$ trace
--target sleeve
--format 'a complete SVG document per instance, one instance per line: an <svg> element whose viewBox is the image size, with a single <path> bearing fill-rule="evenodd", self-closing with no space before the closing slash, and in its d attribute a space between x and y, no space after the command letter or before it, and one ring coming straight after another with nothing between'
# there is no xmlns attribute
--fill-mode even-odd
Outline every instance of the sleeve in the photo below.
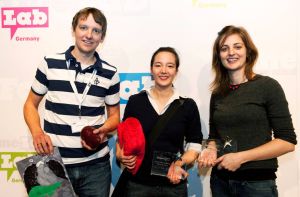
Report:
<svg viewBox="0 0 300 197"><path fill-rule="evenodd" d="M193 99L187 99L187 103L188 107L187 106L189 124L188 127L186 134L186 142L189 143L197 143L201 144L202 142L203 136L201 128L200 116L199 111L197 105Z"/></svg>
<svg viewBox="0 0 300 197"><path fill-rule="evenodd" d="M116 71L111 80L111 85L108 90L105 99L105 103L108 105L115 105L119 103L120 101L120 80L119 76L117 72Z"/></svg>
<svg viewBox="0 0 300 197"><path fill-rule="evenodd" d="M134 106L132 100L134 99L132 98L134 97L130 96L127 103L125 108L123 117L122 121L124 121L129 117L133 117L132 110Z"/></svg>
<svg viewBox="0 0 300 197"><path fill-rule="evenodd" d="M31 90L36 94L42 96L46 94L48 90L48 84L49 84L47 76L48 66L46 59L46 57L44 57L44 58L39 65L36 71L36 73L35 78L31 87Z"/></svg>
<svg viewBox="0 0 300 197"><path fill-rule="evenodd" d="M273 132L274 138L278 138L289 142L295 144L297 144L296 136L293 125L291 115L289 111L288 104L283 90L279 83L276 80L272 79L267 82L266 84L265 91L267 115L270 123L270 125L273 130Z"/></svg>
<svg viewBox="0 0 300 197"><path fill-rule="evenodd" d="M215 109L215 103L216 95L214 94L212 94L210 99L209 116L209 139L218 139L220 138L217 132L217 130L215 126L213 118Z"/></svg>

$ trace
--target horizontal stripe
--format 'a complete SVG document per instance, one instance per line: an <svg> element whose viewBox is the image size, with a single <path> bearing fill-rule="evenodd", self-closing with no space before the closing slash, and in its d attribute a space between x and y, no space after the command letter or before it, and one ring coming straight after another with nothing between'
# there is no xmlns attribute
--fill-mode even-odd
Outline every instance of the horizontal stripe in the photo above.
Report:
<svg viewBox="0 0 300 197"><path fill-rule="evenodd" d="M65 62L65 54L63 53L54 53L56 54L52 54L45 56L45 59L49 59L64 60Z"/></svg>
<svg viewBox="0 0 300 197"><path fill-rule="evenodd" d="M79 148L59 147L60 153L62 157L69 158L75 158L88 157L98 153L100 151L106 147L108 147L108 141L106 141L98 146L95 150L89 150L81 146L81 148Z"/></svg>
<svg viewBox="0 0 300 197"><path fill-rule="evenodd" d="M75 94L70 83L70 81L58 80L50 80L48 85L49 91L68 92ZM88 94L89 95L100 97L104 97L106 95L107 89L102 87L101 84L96 85L98 86L93 85L92 84L90 88ZM82 94L87 84L85 83L75 82L76 88L78 93L81 94Z"/></svg>
<svg viewBox="0 0 300 197"><path fill-rule="evenodd" d="M119 93L116 94L108 96L106 96L105 101L106 104L109 105L114 105L120 102L120 98Z"/></svg>
<svg viewBox="0 0 300 197"><path fill-rule="evenodd" d="M59 55L55 57L55 59L50 57L46 57L46 61L48 65L48 68L51 69L67 69L66 59L65 61L64 56L65 55ZM61 58L62 59L57 59L57 58Z"/></svg>
<svg viewBox="0 0 300 197"><path fill-rule="evenodd" d="M97 86L102 87L105 89L107 89L113 84L114 84L112 80L108 78L106 78L106 77L102 75L102 74L101 72L101 76L97 75L96 76L93 82L92 81L92 85L95 85L95 81L96 79L98 83L99 82L97 85Z"/></svg>
<svg viewBox="0 0 300 197"><path fill-rule="evenodd" d="M118 93L120 89L120 83L118 83L110 87L108 91L107 92L108 95L112 95Z"/></svg>
<svg viewBox="0 0 300 197"><path fill-rule="evenodd" d="M79 110L78 105L65 104L59 103L55 103L51 102L48 100L46 100L45 105L45 109L50 110L57 114L65 115L78 116L79 114ZM105 108L104 106L96 107L92 107L82 106L81 109L81 116L97 116L104 115L105 113Z"/></svg>
<svg viewBox="0 0 300 197"><path fill-rule="evenodd" d="M36 80L35 80L32 85L31 88L31 90L35 93L40 96L42 96L46 94L48 90L47 87L40 83Z"/></svg>
<svg viewBox="0 0 300 197"><path fill-rule="evenodd" d="M74 77L71 77L75 79L76 71L78 72L79 70L80 69L76 68L75 63L71 63L70 68L68 68L66 64L66 60L58 60L58 61L51 59L47 59L48 67L47 75L49 80L58 80L67 76L72 76ZM112 81L113 78L116 73L115 71L104 69L102 69L96 73L96 76L101 77L103 81L104 80ZM89 68L91 69L86 69L80 73L83 73L87 79L89 79L93 72L93 67Z"/></svg>
<svg viewBox="0 0 300 197"><path fill-rule="evenodd" d="M101 75L102 77L107 79L110 80L112 79L116 72L114 71L102 68L101 71Z"/></svg>
<svg viewBox="0 0 300 197"><path fill-rule="evenodd" d="M59 80L51 80L49 81L49 85L48 87L49 91L57 91L57 92L61 91L74 93L70 83L69 81Z"/></svg>
<svg viewBox="0 0 300 197"><path fill-rule="evenodd" d="M52 69L48 68L47 75L48 80L60 80L65 79L63 80L69 81L71 77L71 75L73 80L75 79L76 71L72 70L70 70L65 67L64 69L50 68Z"/></svg>
<svg viewBox="0 0 300 197"><path fill-rule="evenodd" d="M59 91L70 92L74 93L74 91L72 88L70 81L56 80L50 80L49 83L49 91ZM104 84L100 82L100 83L96 85L92 84L89 90L88 95L90 95L99 97L103 97L106 95L107 89L110 87L105 87L105 84ZM84 83L78 82L76 81L75 83L77 91L80 94L82 94L87 84L88 83ZM116 90L119 90L119 83L116 87Z"/></svg>
<svg viewBox="0 0 300 197"><path fill-rule="evenodd" d="M102 68L108 70L113 71L114 74L117 70L116 67L109 65L107 62L103 61L102 64Z"/></svg>
<svg viewBox="0 0 300 197"><path fill-rule="evenodd" d="M65 136L53 134L49 133L46 131L49 136L50 137L52 142L54 146L63 147L80 148L82 148L82 145L80 139L80 134L77 136Z"/></svg>
<svg viewBox="0 0 300 197"><path fill-rule="evenodd" d="M72 70L65 68L63 69L48 69L47 74L48 81L49 80L58 80L65 79L70 82L71 78L74 82L76 76L76 79L80 79L80 78L77 77L82 77L81 79L85 79L80 82L87 84L85 83L88 83L90 79L93 74L93 69L89 69L84 71L77 74L78 73L74 70Z"/></svg>
<svg viewBox="0 0 300 197"><path fill-rule="evenodd" d="M49 100L54 103L63 103L68 100L68 104L73 105L77 105L79 104L77 99L75 93L71 92L63 92L49 91L47 95L47 100ZM104 99L105 98L88 95L87 95L85 100L83 101L82 105L85 106L96 107L103 106L105 105L104 100ZM82 94L79 94L79 97L82 97Z"/></svg>
<svg viewBox="0 0 300 197"><path fill-rule="evenodd" d="M82 148L81 140L80 136L70 136L57 135L49 133L48 134L50 137L54 146L70 148ZM80 133L78 134L80 135ZM106 138L105 140L107 140Z"/></svg>
<svg viewBox="0 0 300 197"><path fill-rule="evenodd" d="M74 91L71 86L70 81L66 80L49 80L48 87L49 91L53 91L70 92L75 94ZM92 84L89 90L88 95L96 96L99 97L103 97L106 95L108 87L102 87L105 85L100 83L96 85L98 86ZM79 94L82 94L87 84L85 83L75 82L76 88ZM114 86L113 87L113 93L119 91L119 84L118 84Z"/></svg>
<svg viewBox="0 0 300 197"><path fill-rule="evenodd" d="M35 78L36 78L37 81L47 87L48 87L48 80L46 75L42 72L41 71L40 69L37 69Z"/></svg>
<svg viewBox="0 0 300 197"><path fill-rule="evenodd" d="M109 87L105 88L101 86L104 84L98 84L97 86L93 85L90 88L88 94L89 95L100 97L105 97L107 93L107 88Z"/></svg>
<svg viewBox="0 0 300 197"><path fill-rule="evenodd" d="M81 166L92 165L98 163L105 162L110 160L110 155L109 153L107 154L102 157L95 159L91 160L78 163L70 163L64 165L67 167L74 167ZM62 159L66 161L64 162L68 162L68 158L63 158Z"/></svg>
<svg viewBox="0 0 300 197"><path fill-rule="evenodd" d="M69 167L78 166L88 165L92 165L99 162L109 161L110 156L109 151L107 154L98 158L94 159L81 159L81 157L79 161L79 159L69 158L62 158L63 161L65 165Z"/></svg>
<svg viewBox="0 0 300 197"><path fill-rule="evenodd" d="M94 160L98 158L100 158L106 156L108 153L109 155L109 147L107 146L106 145L103 149L98 152L91 155L87 157L85 157L71 158L62 156L62 157L64 164L73 164L86 162Z"/></svg>
<svg viewBox="0 0 300 197"><path fill-rule="evenodd" d="M49 69L47 86L48 86L50 91L59 91L74 92L70 84L70 78L69 73L66 73L70 70L65 70L59 71L55 70L55 73L52 73ZM106 95L107 89L111 88L112 82L111 80L104 78L100 76L96 75L94 79L91 81L91 85L92 85L88 93L90 95L98 96L99 97L103 97ZM83 93L84 90L86 86L90 81L92 74L88 73L83 74L79 73L77 75L75 83L78 93ZM114 93L119 90L119 82L115 82L118 84L113 85L113 89ZM75 73L71 74L74 75L74 80L75 78Z"/></svg>
<svg viewBox="0 0 300 197"><path fill-rule="evenodd" d="M119 74L115 73L115 74L111 80L113 85L119 83L120 83L120 78Z"/></svg>
<svg viewBox="0 0 300 197"><path fill-rule="evenodd" d="M62 124L53 123L49 122L46 120L44 120L44 129L47 133L59 135L70 136L80 136L80 135L79 131L78 133L72 133L72 131L71 126Z"/></svg>
<svg viewBox="0 0 300 197"><path fill-rule="evenodd" d="M70 125L74 123L79 117L77 115L76 117L67 115L56 114L50 110L45 109L44 118L49 124L51 123L55 123L59 125ZM82 116L81 119L89 125L94 126L99 126L105 123L105 117L103 116Z"/></svg>
<svg viewBox="0 0 300 197"><path fill-rule="evenodd" d="M58 121L53 121L53 119L47 119L45 115L44 124L44 130L48 133L59 135L68 136L77 136L81 135L78 133L81 131L74 132L71 127L70 125L74 124L80 118L76 117L70 118L68 123L66 122L61 121L61 123L58 123ZM99 118L95 120L89 120L92 118L88 118L82 117L83 121L86 122L86 126L93 126L96 128L97 128L104 124L105 120L106 119L102 116L99 116ZM102 121L99 121L99 119L102 119Z"/></svg>

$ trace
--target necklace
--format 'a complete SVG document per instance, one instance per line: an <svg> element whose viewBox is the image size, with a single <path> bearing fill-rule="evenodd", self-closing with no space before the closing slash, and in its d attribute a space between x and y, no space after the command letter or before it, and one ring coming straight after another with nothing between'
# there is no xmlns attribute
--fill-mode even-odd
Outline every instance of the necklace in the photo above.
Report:
<svg viewBox="0 0 300 197"><path fill-rule="evenodd" d="M240 84L236 84L236 85L229 84L229 89L231 90L235 90L239 88Z"/></svg>
<svg viewBox="0 0 300 197"><path fill-rule="evenodd" d="M234 84L229 84L229 89L231 90L235 90L239 88L241 84L246 83L248 80L246 77L241 83L233 85Z"/></svg>

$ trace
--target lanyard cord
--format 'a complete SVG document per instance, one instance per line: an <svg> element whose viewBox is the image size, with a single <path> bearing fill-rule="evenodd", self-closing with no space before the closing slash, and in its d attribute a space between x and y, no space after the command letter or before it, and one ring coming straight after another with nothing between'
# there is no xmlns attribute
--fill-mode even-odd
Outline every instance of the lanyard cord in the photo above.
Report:
<svg viewBox="0 0 300 197"><path fill-rule="evenodd" d="M81 118L81 108L83 101L84 101L91 86L91 83L96 74L97 71L98 70L94 69L92 74L86 85L86 86L83 92L81 98L76 87L75 83L75 79L70 71L70 60L68 60L67 62L66 60L67 67L69 70L68 74L69 76L69 81L73 90L75 95L78 102L79 114L79 118Z"/></svg>

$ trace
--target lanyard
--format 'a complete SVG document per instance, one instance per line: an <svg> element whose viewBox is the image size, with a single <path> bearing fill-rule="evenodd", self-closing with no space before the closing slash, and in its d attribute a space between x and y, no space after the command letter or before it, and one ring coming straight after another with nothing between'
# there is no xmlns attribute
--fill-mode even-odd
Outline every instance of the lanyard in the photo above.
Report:
<svg viewBox="0 0 300 197"><path fill-rule="evenodd" d="M75 82L75 77L74 79L72 75L70 71L70 69L68 73L69 75L69 80L72 88L75 94L76 98L78 102L79 114L79 118L81 118L81 107L83 102L86 97L89 90L91 86L91 83L96 74L96 69L94 69L92 74L86 85L86 86L83 92L81 98L80 96L77 89L74 80ZM70 66L70 60L69 60L67 61L66 62L68 70Z"/></svg>

